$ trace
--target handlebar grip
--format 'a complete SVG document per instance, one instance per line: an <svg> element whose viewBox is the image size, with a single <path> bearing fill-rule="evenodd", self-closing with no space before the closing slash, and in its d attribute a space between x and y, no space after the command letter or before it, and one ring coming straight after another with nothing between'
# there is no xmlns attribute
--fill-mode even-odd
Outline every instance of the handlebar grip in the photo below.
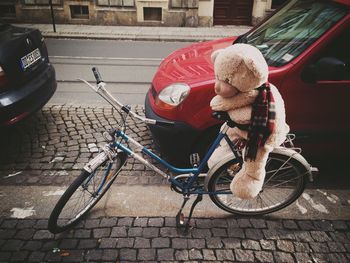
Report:
<svg viewBox="0 0 350 263"><path fill-rule="evenodd" d="M102 78L99 72L97 67L93 67L92 70L96 80L97 85L98 84L102 82L103 82L102 79Z"/></svg>
<svg viewBox="0 0 350 263"><path fill-rule="evenodd" d="M157 120L156 123L156 125L166 127L171 127L175 126L175 123L173 122L165 121L161 121Z"/></svg>
<svg viewBox="0 0 350 263"><path fill-rule="evenodd" d="M212 117L216 119L225 121L230 120L230 118L227 112L225 111L215 111L213 112L212 113Z"/></svg>

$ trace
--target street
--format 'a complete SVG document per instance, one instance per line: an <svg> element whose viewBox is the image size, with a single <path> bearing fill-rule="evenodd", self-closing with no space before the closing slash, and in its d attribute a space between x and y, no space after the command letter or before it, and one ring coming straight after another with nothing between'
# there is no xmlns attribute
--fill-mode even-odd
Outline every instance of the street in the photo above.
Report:
<svg viewBox="0 0 350 263"><path fill-rule="evenodd" d="M107 103L87 87L76 79L82 78L91 82L95 81L91 68L94 66L98 67L103 79L108 85L108 89L122 101L127 104L140 105L144 104L144 96L148 89L155 73L162 59L175 50L190 44L181 42L143 42L121 41L71 40L47 39L47 45L51 62L55 66L58 84L58 89L54 96L49 103L54 104L99 105Z"/></svg>
<svg viewBox="0 0 350 263"><path fill-rule="evenodd" d="M133 110L142 115L144 98L159 64L163 58L173 51L190 43L148 42L46 39L51 61L56 70L58 85L55 95L43 109L29 119L10 130L1 131L0 147L0 262L16 261L61 262L79 262L102 261L111 262L156 260L161 261L198 261L202 260L223 261L260 262L348 262L350 258L350 190L348 184L340 181L334 171L322 175L323 180L308 184L304 194L294 203L281 211L260 217L241 217L229 214L215 206L207 196L194 213L195 228L187 235L180 234L175 228L174 219L183 198L170 189L165 180L139 162L130 158L112 188L100 202L76 228L63 234L53 235L47 231L47 220L55 204L70 183L77 177L87 161L95 154L97 147L104 144L102 132L116 124L114 110L96 94L75 79L82 78L94 83L91 67L97 65L104 80L110 84L106 87L123 102L131 105ZM127 133L157 153L148 128L145 124L129 119ZM331 178L331 187L324 178Z"/></svg>

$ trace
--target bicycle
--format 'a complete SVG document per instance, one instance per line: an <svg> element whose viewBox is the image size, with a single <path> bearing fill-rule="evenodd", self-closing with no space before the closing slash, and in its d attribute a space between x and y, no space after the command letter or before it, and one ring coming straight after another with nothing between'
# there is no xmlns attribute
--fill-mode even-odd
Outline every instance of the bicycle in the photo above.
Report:
<svg viewBox="0 0 350 263"><path fill-rule="evenodd" d="M183 195L183 202L176 216L176 225L188 231L193 212L196 206L202 199L203 195L208 195L218 207L232 214L245 215L261 215L277 211L293 203L303 192L308 178L312 181L314 169L293 145L294 135L289 135L284 145L276 148L270 155L266 167L266 176L262 190L254 200L242 200L233 196L230 190L229 186L234 176L239 170L242 164L242 155L239 147L231 142L226 134L228 128L240 125L231 121L227 114L220 112L214 112L214 117L223 120L225 124L212 144L204 157L200 160L198 154L191 154L191 168L178 168L173 166L130 137L126 133L126 118L130 116L150 125L173 125L173 123L150 119L140 116L131 110L129 106L124 105L111 95L105 87L106 85L102 80L97 68L92 68L96 81L96 87L84 80L80 79L108 102L116 109L120 116L118 127L102 134L108 142L97 155L85 165L81 173L66 190L57 203L50 216L48 223L48 229L53 233L60 233L74 226L103 196L117 177L128 157L134 158L168 180L172 189ZM223 138L230 144L232 152L223 157L220 162L213 166L207 173L203 172L210 157ZM175 174L176 176L171 175L163 171L148 161L137 152L143 153ZM191 207L186 221L182 212L186 204L192 195L197 195ZM135 151L130 149L129 144L135 145Z"/></svg>

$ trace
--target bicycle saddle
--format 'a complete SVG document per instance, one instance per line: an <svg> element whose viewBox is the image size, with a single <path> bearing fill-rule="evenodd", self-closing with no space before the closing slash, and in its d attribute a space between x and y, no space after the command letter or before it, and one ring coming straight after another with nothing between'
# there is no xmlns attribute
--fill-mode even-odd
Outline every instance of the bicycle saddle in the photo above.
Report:
<svg viewBox="0 0 350 263"><path fill-rule="evenodd" d="M247 131L249 128L249 124L241 124L237 123L231 119L228 113L224 111L214 111L212 114L212 116L216 119L221 120L226 122L228 126L232 128L236 127L244 131Z"/></svg>

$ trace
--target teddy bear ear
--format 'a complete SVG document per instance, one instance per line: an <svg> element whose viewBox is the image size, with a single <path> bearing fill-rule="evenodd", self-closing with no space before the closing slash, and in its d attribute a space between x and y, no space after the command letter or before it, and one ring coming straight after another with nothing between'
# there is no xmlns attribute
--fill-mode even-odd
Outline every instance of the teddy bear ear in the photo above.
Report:
<svg viewBox="0 0 350 263"><path fill-rule="evenodd" d="M261 59L253 59L249 58L245 60L245 63L248 68L253 74L253 75L261 80L267 81L268 73L268 68L267 64L263 58Z"/></svg>
<svg viewBox="0 0 350 263"><path fill-rule="evenodd" d="M219 54L220 53L224 50L222 49L217 49L219 50L215 50L211 55L211 59L212 63L214 63L216 59Z"/></svg>

